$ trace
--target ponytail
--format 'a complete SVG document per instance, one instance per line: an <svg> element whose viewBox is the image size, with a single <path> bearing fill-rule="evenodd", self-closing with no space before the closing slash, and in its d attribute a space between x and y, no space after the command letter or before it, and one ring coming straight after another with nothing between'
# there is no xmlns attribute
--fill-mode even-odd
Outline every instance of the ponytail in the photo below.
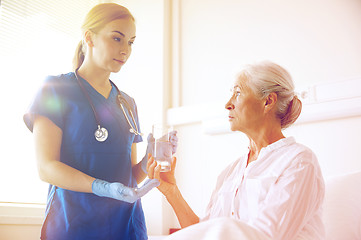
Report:
<svg viewBox="0 0 361 240"><path fill-rule="evenodd" d="M301 112L302 108L302 103L295 94L293 98L290 102L288 106L288 109L284 116L281 119L281 125L282 129L284 129L288 127L295 122L298 118Z"/></svg>
<svg viewBox="0 0 361 240"><path fill-rule="evenodd" d="M83 41L80 41L76 48L76 50L73 59L73 69L74 71L79 68L82 64L84 60L85 56L83 46Z"/></svg>

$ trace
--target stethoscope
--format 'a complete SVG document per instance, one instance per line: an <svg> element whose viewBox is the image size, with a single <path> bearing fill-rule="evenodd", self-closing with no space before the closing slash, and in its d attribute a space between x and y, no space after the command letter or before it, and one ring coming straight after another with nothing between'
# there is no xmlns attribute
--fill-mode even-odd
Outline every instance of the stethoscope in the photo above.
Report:
<svg viewBox="0 0 361 240"><path fill-rule="evenodd" d="M112 85L116 88L118 94L117 97L117 101L120 106L125 117L130 127L129 131L134 134L142 136L143 134L139 132L133 113L129 104L126 99L122 96L120 91L116 85L110 80L109 80ZM75 74L77 81L80 86L82 91L86 97L92 109L98 128L95 130L94 135L97 141L101 142L105 141L108 137L108 131L106 128L102 127L101 126L98 114L97 113L90 97L83 84L80 80L78 76L77 71L79 69L75 69ZM131 116L134 127L133 126L130 121L126 113L123 105L125 105L129 112Z"/></svg>

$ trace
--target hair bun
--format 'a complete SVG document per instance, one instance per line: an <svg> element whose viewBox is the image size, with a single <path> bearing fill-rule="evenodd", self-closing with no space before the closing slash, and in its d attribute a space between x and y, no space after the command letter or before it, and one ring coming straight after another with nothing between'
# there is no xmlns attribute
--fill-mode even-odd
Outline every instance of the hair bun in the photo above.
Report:
<svg viewBox="0 0 361 240"><path fill-rule="evenodd" d="M284 129L288 127L295 122L298 118L301 112L302 108L302 103L300 99L299 99L297 95L294 95L292 100L289 103L287 112L281 120L281 127Z"/></svg>

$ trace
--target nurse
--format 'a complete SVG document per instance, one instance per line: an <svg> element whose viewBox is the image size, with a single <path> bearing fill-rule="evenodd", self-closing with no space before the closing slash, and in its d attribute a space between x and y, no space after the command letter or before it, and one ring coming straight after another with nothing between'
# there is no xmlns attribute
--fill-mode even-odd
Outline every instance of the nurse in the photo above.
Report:
<svg viewBox="0 0 361 240"><path fill-rule="evenodd" d="M159 184L157 180L149 180L140 189L136 185L146 178L147 154L152 150L152 142L148 143L147 152L143 160L137 163L136 143L143 141L140 132L136 103L133 98L122 92L109 80L110 72L117 73L129 58L136 35L136 30L133 16L125 7L111 3L98 4L88 13L82 26L82 40L79 44L74 59L74 72L48 77L39 91L24 118L25 123L34 135L38 168L40 179L50 184L45 217L41 233L41 239L61 240L78 239L129 239L140 240L147 239L147 232L140 197ZM176 133L173 133L173 149L177 146ZM123 110L118 104L122 103Z"/></svg>
<svg viewBox="0 0 361 240"><path fill-rule="evenodd" d="M324 228L321 217L322 213L322 204L325 191L323 178L317 158L311 149L299 143L292 137L286 137L282 131L293 124L301 113L302 104L295 94L293 81L289 73L283 67L268 61L247 66L241 71L232 88L231 96L225 107L229 112L229 121L231 130L243 132L249 139L248 151L242 156L231 164L219 175L217 183L208 205L205 216L201 219L195 214L182 196L174 178L175 160L170 173L161 173L160 168L152 158L148 163L148 177L158 179L160 183L159 190L165 195L175 212L182 228L193 226L177 232L169 239L207 239L207 236L212 236L216 239L254 239L293 240L297 239L318 240L324 239ZM237 237L227 238L231 232ZM220 232L219 236L213 235Z"/></svg>

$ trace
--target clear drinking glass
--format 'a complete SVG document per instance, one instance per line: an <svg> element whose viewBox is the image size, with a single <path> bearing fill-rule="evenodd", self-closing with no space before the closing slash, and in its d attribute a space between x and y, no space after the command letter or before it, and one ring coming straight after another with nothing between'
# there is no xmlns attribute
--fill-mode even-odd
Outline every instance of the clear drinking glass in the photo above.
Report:
<svg viewBox="0 0 361 240"><path fill-rule="evenodd" d="M152 129L153 137L155 138L154 149L154 158L161 167L161 172L166 172L171 170L172 156L172 146L170 142L170 134L173 130L172 126L168 126L160 124L153 124Z"/></svg>

